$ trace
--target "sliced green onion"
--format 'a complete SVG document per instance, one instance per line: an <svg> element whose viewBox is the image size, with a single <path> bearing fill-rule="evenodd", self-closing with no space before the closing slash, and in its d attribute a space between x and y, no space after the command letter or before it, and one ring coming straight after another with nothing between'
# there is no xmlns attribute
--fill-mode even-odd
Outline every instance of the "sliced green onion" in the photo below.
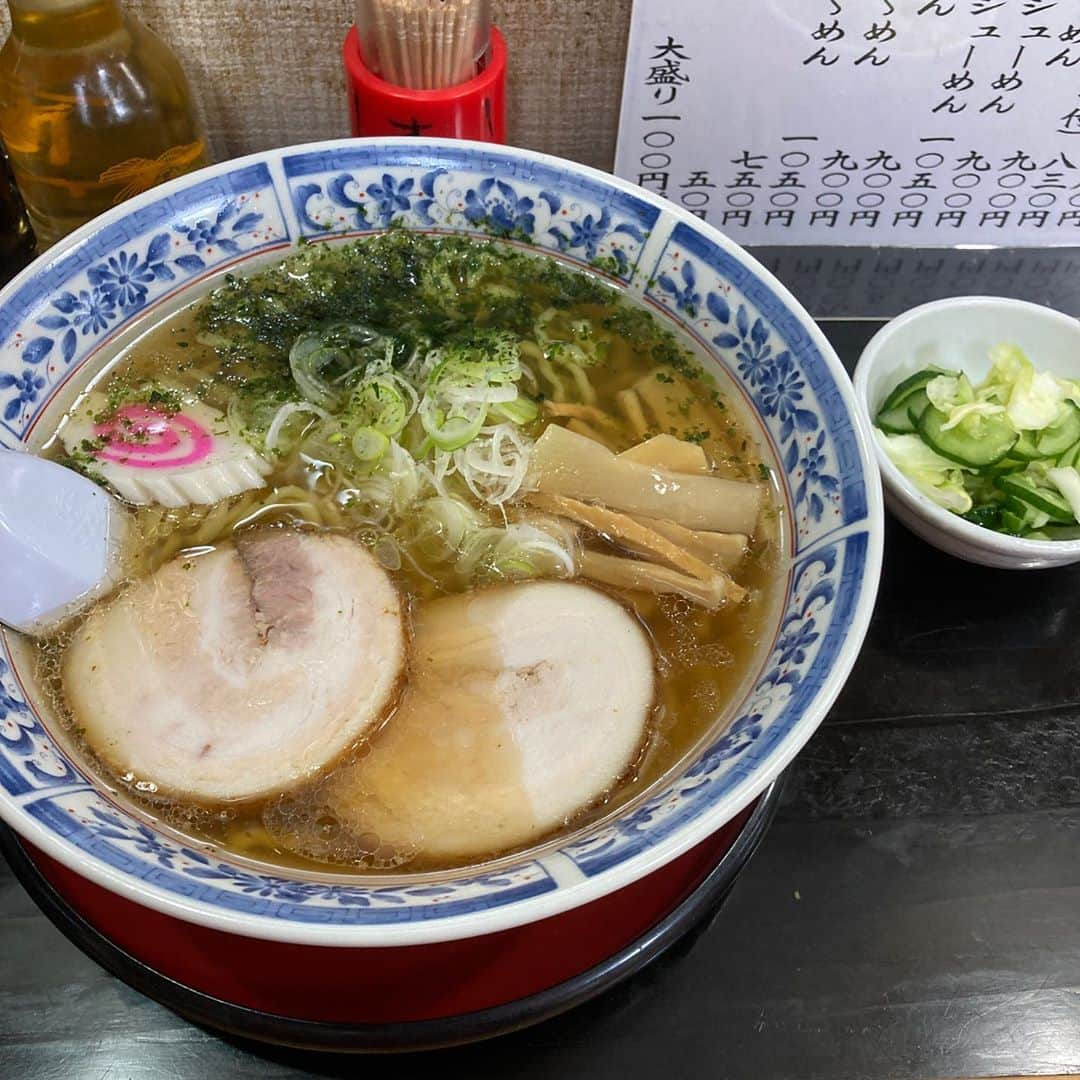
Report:
<svg viewBox="0 0 1080 1080"><path fill-rule="evenodd" d="M289 359L290 369L297 386L308 401L326 409L334 411L340 406L342 395L333 389L330 381L321 377L323 371L342 360L342 351L325 347L321 335L308 335L299 337L290 351Z"/></svg>
<svg viewBox="0 0 1080 1080"><path fill-rule="evenodd" d="M516 398L511 401L492 406L490 412L516 424L524 426L534 423L540 416L540 407L534 400L519 394Z"/></svg>
<svg viewBox="0 0 1080 1080"><path fill-rule="evenodd" d="M448 452L456 450L466 445L478 436L484 425L487 414L487 406L476 406L472 408L471 415L465 412L465 407L457 406L450 414L426 396L420 403L419 414L423 427L437 449Z"/></svg>
<svg viewBox="0 0 1080 1080"><path fill-rule="evenodd" d="M483 521L474 509L459 499L451 497L435 496L424 501L417 510L417 527L414 542L432 561L444 562L460 554L467 539L483 526Z"/></svg>
<svg viewBox="0 0 1080 1080"><path fill-rule="evenodd" d="M404 428L418 405L416 392L405 380L393 373L381 373L361 381L354 390L346 407L346 413L365 425L374 428L391 437L398 435Z"/></svg>
<svg viewBox="0 0 1080 1080"><path fill-rule="evenodd" d="M390 445L390 439L385 433L373 427L360 427L353 433L351 446L353 453L359 461L366 463L381 460Z"/></svg>
<svg viewBox="0 0 1080 1080"><path fill-rule="evenodd" d="M264 442L267 449L273 452L278 450L282 433L286 425L292 417L298 414L312 414L324 420L330 419L330 414L320 407L309 402L289 402L279 408L267 429Z"/></svg>
<svg viewBox="0 0 1080 1080"><path fill-rule="evenodd" d="M361 323L332 325L316 333L300 335L294 343L289 354L290 370L297 385L306 399L331 411L338 411L345 397L338 386L355 371L365 368L371 363L384 368L393 356L395 342Z"/></svg>

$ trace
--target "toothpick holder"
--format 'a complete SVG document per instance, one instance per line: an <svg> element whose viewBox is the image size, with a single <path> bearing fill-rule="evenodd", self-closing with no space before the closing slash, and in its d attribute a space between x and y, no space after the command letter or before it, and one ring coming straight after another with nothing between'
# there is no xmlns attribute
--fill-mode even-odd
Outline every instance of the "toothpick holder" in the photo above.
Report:
<svg viewBox="0 0 1080 1080"><path fill-rule="evenodd" d="M449 88L437 90L414 90L392 84L373 73L363 62L356 26L349 30L343 48L343 59L349 85L351 132L357 136L410 135L424 137L447 137L505 143L505 81L507 54L505 40L496 28L492 27L490 47L484 69L473 78Z"/></svg>

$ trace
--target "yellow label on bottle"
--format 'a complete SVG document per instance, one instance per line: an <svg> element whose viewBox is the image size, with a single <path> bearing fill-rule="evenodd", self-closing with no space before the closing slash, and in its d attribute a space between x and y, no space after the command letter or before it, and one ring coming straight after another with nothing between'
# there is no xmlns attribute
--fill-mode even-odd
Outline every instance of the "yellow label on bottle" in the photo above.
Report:
<svg viewBox="0 0 1080 1080"><path fill-rule="evenodd" d="M112 199L112 205L116 205L165 181L188 172L204 153L204 143L200 140L188 144L172 147L154 159L134 157L110 166L100 174L99 181L106 184L124 184Z"/></svg>

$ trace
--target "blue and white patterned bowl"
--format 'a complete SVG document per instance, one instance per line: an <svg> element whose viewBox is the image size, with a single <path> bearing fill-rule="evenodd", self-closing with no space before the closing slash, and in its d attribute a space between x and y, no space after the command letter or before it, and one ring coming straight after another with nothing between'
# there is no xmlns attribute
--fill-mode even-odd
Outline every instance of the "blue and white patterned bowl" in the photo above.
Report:
<svg viewBox="0 0 1080 1080"><path fill-rule="evenodd" d="M768 272L720 233L665 201L598 171L535 153L477 143L405 140L342 140L268 152L208 168L144 194L97 219L46 253L0 293L0 445L36 447L46 437L42 414L59 410L65 385L139 315L195 297L221 272L278 256L299 239L352 236L398 224L417 229L505 235L606 275L689 332L733 382L778 462L792 540L786 590L769 654L730 724L661 787L559 845L466 873L367 884L342 877L261 873L257 866L188 845L102 794L66 752L27 680L28 650L14 634L0 640L0 816L36 846L86 877L147 906L218 929L268 939L327 945L408 945L484 934L558 915L657 870L705 838L749 804L790 762L819 724L851 669L870 618L882 557L882 508L877 469L857 422L851 387L833 351L807 314Z"/></svg>

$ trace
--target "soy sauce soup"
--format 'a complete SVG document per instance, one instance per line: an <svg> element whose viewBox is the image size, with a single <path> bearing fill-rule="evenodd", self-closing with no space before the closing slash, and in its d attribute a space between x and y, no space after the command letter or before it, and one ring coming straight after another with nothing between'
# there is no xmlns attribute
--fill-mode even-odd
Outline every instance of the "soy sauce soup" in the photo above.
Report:
<svg viewBox="0 0 1080 1080"><path fill-rule="evenodd" d="M342 816L332 794L392 728L417 663L409 659L394 697L360 738L295 784L252 798L192 798L164 791L152 773L120 769L73 708L64 666L88 619L83 615L36 645L39 678L85 761L110 789L193 841L281 867L357 872L422 871L472 864L550 840L604 816L649 788L730 716L731 704L759 665L771 628L784 547L784 523L760 446L733 397L656 317L599 278L550 259L492 241L394 232L344 245L313 244L248 277L237 276L189 307L150 327L108 364L64 420L45 453L127 496L131 521L121 595L168 565L193 566L241 538L276 530L347 537L369 552L400 596L407 638L424 606L455 596L549 579L576 582L616 600L643 632L652 656L654 689L637 749L612 782L526 841L455 853L444 846L393 840ZM622 506L597 507L597 498L534 493L547 430L555 426L576 451L605 447L604 461L647 443L660 457L642 458L670 478L698 469L701 481L736 481L755 488L761 504L740 555L712 555L686 538L720 534L635 512L633 520L677 549L643 547ZM109 439L122 443L129 460L157 451L157 433L144 417L179 418L205 415L210 436L249 448L264 474L245 489L213 501L214 484L235 480L226 469L209 480L211 501L160 506L169 468L128 477L109 453ZM663 576L661 585L638 580L641 574ZM668 470L670 452L687 472Z"/></svg>

